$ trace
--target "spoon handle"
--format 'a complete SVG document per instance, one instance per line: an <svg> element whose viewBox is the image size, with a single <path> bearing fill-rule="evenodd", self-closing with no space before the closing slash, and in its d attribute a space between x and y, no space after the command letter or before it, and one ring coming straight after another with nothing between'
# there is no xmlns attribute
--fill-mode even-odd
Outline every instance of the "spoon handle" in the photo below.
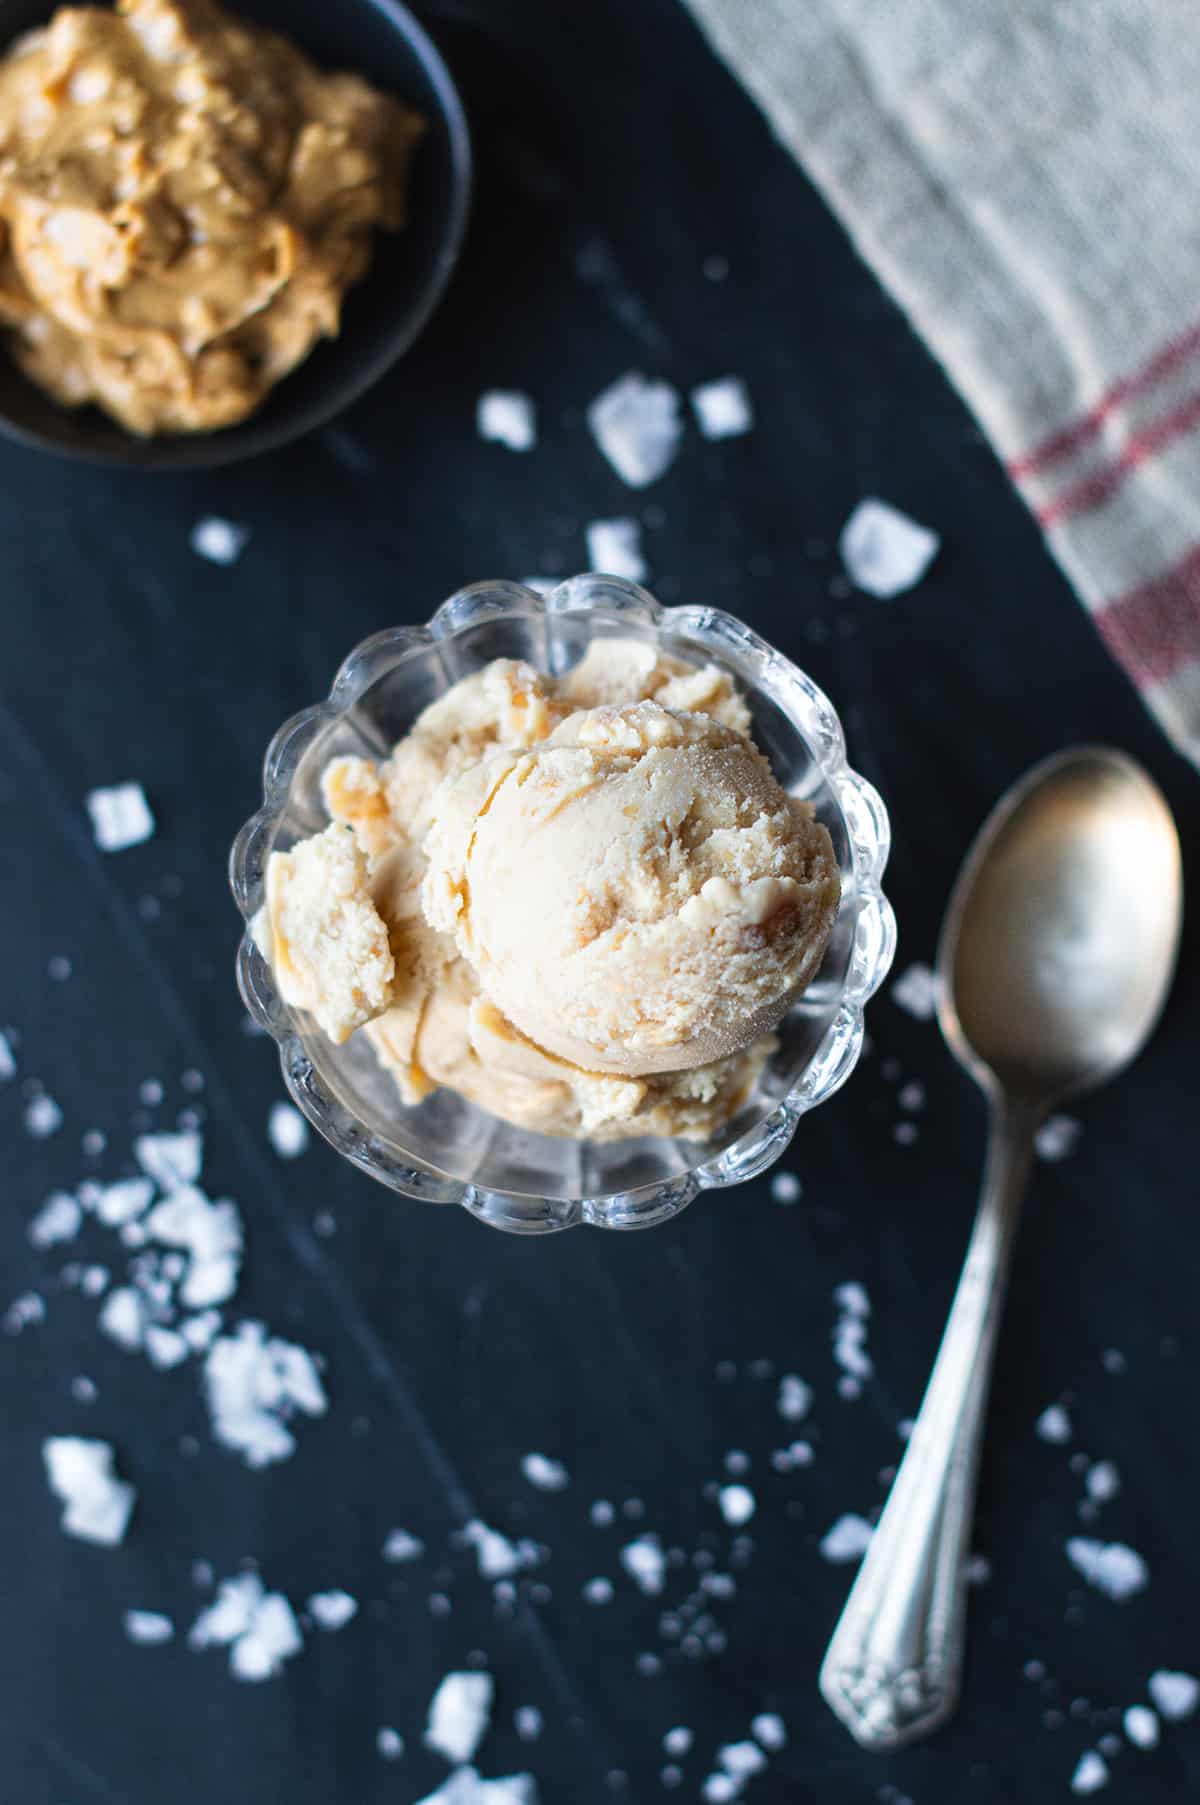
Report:
<svg viewBox="0 0 1200 1805"><path fill-rule="evenodd" d="M991 1363L1039 1109L1001 1098L992 1104L988 1153L980 1201L965 1262L931 1378L892 1490L823 1662L818 1683L825 1699L863 1747L884 1752L931 1733L952 1714L959 1696L964 1654L967 1557Z"/></svg>

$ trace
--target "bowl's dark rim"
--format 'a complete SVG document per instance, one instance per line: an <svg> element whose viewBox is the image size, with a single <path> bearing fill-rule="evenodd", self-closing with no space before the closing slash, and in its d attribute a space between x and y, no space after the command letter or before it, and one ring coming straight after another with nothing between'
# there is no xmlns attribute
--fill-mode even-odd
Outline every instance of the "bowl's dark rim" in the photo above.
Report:
<svg viewBox="0 0 1200 1805"><path fill-rule="evenodd" d="M443 296L461 251L472 203L473 161L470 130L458 88L442 55L427 32L401 0L365 0L387 18L416 54L436 95L446 127L450 158L450 195L439 253L421 304L409 319L406 330L388 343L356 377L332 388L327 404L315 404L299 419L264 427L242 444L222 443L221 432L199 437L141 441L131 435L129 451L146 450L145 458L64 442L19 425L0 412L0 437L73 462L150 474L215 468L241 462L279 448L323 426L358 400L412 347ZM244 425L253 429L253 415Z"/></svg>

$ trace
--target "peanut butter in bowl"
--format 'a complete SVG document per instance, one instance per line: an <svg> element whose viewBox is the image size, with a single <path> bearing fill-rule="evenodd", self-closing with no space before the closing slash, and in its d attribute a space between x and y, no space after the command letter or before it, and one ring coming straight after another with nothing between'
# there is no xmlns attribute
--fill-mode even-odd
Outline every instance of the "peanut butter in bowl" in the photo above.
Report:
<svg viewBox="0 0 1200 1805"><path fill-rule="evenodd" d="M66 407L94 403L138 436L201 433L246 420L322 337L337 335L345 294L370 265L373 230L404 225L411 158L424 129L422 117L353 74L324 72L284 38L237 19L208 0L118 0L117 8L63 7L45 28L20 38L0 63L0 314L13 354L28 377Z"/></svg>

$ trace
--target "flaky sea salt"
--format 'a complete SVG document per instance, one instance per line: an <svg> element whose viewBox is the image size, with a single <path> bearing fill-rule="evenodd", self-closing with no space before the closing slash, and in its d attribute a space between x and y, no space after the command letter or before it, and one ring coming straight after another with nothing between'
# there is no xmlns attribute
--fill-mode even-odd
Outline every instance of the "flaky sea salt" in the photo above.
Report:
<svg viewBox="0 0 1200 1805"><path fill-rule="evenodd" d="M1144 1705L1133 1705L1126 1710L1123 1717L1123 1726L1125 1734L1130 1743L1139 1748L1148 1749L1156 1747L1160 1739L1159 1720L1155 1712Z"/></svg>
<svg viewBox="0 0 1200 1805"><path fill-rule="evenodd" d="M873 497L858 502L843 528L838 542L845 570L856 587L878 598L889 599L912 588L924 575L940 546L939 536L889 504Z"/></svg>
<svg viewBox="0 0 1200 1805"><path fill-rule="evenodd" d="M690 400L700 431L705 438L715 440L747 434L754 425L753 407L746 384L740 377L732 376L701 385L691 390Z"/></svg>
<svg viewBox="0 0 1200 1805"><path fill-rule="evenodd" d="M281 1593L267 1593L259 1576L251 1571L220 1583L216 1601L196 1618L188 1637L189 1646L199 1650L212 1646L230 1647L230 1671L236 1679L256 1683L280 1673L284 1662L300 1652L304 1643L293 1608Z"/></svg>
<svg viewBox="0 0 1200 1805"><path fill-rule="evenodd" d="M1086 1751L1080 1758L1071 1781L1071 1791L1079 1795L1090 1795L1106 1786L1110 1778L1108 1766L1097 1751Z"/></svg>
<svg viewBox="0 0 1200 1805"><path fill-rule="evenodd" d="M272 1148L280 1158L293 1159L304 1153L309 1141L309 1129L307 1121L296 1108L286 1102L276 1102L271 1107L268 1118L267 1131Z"/></svg>
<svg viewBox="0 0 1200 1805"><path fill-rule="evenodd" d="M181 1182L151 1211L144 1224L151 1239L185 1250L188 1257L187 1270L179 1291L181 1305L190 1310L200 1310L226 1301L236 1290L243 1246L242 1222L237 1208L230 1200L212 1201L192 1183Z"/></svg>
<svg viewBox="0 0 1200 1805"><path fill-rule="evenodd" d="M46 1309L44 1300L38 1292L30 1291L16 1297L6 1310L3 1321L5 1332L11 1335L20 1334L24 1328L45 1319Z"/></svg>
<svg viewBox="0 0 1200 1805"><path fill-rule="evenodd" d="M1045 1409L1038 1418L1035 1425L1035 1434L1043 1441L1055 1444L1064 1444L1070 1440L1072 1429L1068 1413L1062 1405L1052 1404Z"/></svg>
<svg viewBox="0 0 1200 1805"><path fill-rule="evenodd" d="M169 1192L179 1187L195 1184L201 1176L203 1157L203 1138L197 1131L187 1131L178 1133L146 1134L137 1137L134 1143L135 1156L143 1171L164 1190Z"/></svg>
<svg viewBox="0 0 1200 1805"><path fill-rule="evenodd" d="M336 1588L310 1595L306 1602L306 1608L314 1623L322 1630L333 1631L342 1628L356 1616L359 1608L358 1602L350 1593Z"/></svg>
<svg viewBox="0 0 1200 1805"><path fill-rule="evenodd" d="M702 1783L701 1796L706 1805L729 1805L729 1802L737 1798L741 1790L741 1783L733 1776L724 1772L715 1772L708 1775Z"/></svg>
<svg viewBox="0 0 1200 1805"><path fill-rule="evenodd" d="M658 1595L663 1589L666 1566L665 1555L658 1535L647 1533L620 1549L619 1556L621 1565L643 1593L651 1596Z"/></svg>
<svg viewBox="0 0 1200 1805"><path fill-rule="evenodd" d="M27 1233L30 1243L40 1250L72 1240L77 1235L83 1219L83 1212L77 1200L69 1193L53 1192L30 1222Z"/></svg>
<svg viewBox="0 0 1200 1805"><path fill-rule="evenodd" d="M611 1602L614 1595L613 1583L606 1576L596 1576L586 1581L582 1589L582 1596L587 1603L594 1605L603 1605Z"/></svg>
<svg viewBox="0 0 1200 1805"><path fill-rule="evenodd" d="M739 1484L732 1484L721 1487L718 1494L718 1504L725 1521L732 1526L739 1527L750 1521L756 1513L757 1505L754 1493L746 1486Z"/></svg>
<svg viewBox="0 0 1200 1805"><path fill-rule="evenodd" d="M1068 1156L1073 1150L1081 1132L1081 1123L1067 1115L1051 1115L1036 1131L1034 1144L1037 1156L1044 1161L1055 1162Z"/></svg>
<svg viewBox="0 0 1200 1805"><path fill-rule="evenodd" d="M101 1332L127 1351L136 1351L142 1347L145 1327L145 1311L143 1301L137 1290L129 1285L113 1289L106 1298L97 1318L97 1325Z"/></svg>
<svg viewBox="0 0 1200 1805"><path fill-rule="evenodd" d="M769 1752L777 1752L787 1745L787 1734L783 1719L777 1713L760 1713L751 1720L752 1733L763 1748Z"/></svg>
<svg viewBox="0 0 1200 1805"><path fill-rule="evenodd" d="M137 1497L133 1486L116 1477L114 1449L103 1441L68 1436L47 1438L41 1446L49 1487L64 1505L61 1526L67 1534L102 1545L116 1545L123 1539Z"/></svg>
<svg viewBox="0 0 1200 1805"><path fill-rule="evenodd" d="M174 1635L174 1624L170 1617L158 1612L134 1609L125 1611L122 1620L124 1629L129 1640L137 1644L149 1646L161 1645L172 1640Z"/></svg>
<svg viewBox="0 0 1200 1805"><path fill-rule="evenodd" d="M737 1779L743 1781L762 1770L766 1765L766 1756L756 1741L744 1740L717 1748L716 1760L719 1767Z"/></svg>
<svg viewBox="0 0 1200 1805"><path fill-rule="evenodd" d="M95 1215L105 1226L116 1227L142 1216L152 1201L155 1187L150 1179L131 1178L115 1182L100 1188L95 1197Z"/></svg>
<svg viewBox="0 0 1200 1805"><path fill-rule="evenodd" d="M931 1020L936 1012L937 998L937 982L935 974L929 966L921 963L914 963L891 985L889 994L894 1002L914 1019Z"/></svg>
<svg viewBox="0 0 1200 1805"><path fill-rule="evenodd" d="M392 1563L403 1563L419 1559L424 1552L424 1543L417 1537L402 1528L394 1528L388 1533L382 1548L382 1559Z"/></svg>
<svg viewBox="0 0 1200 1805"><path fill-rule="evenodd" d="M648 566L642 554L640 524L630 516L592 521L584 528L590 570L635 582L643 582L648 574Z"/></svg>
<svg viewBox="0 0 1200 1805"><path fill-rule="evenodd" d="M246 1465L256 1469L290 1457L296 1442L287 1424L298 1413L316 1417L325 1413L327 1402L313 1356L300 1346L267 1335L261 1322L243 1321L233 1336L219 1337L212 1344L204 1364L205 1393L216 1440L240 1454Z"/></svg>
<svg viewBox="0 0 1200 1805"><path fill-rule="evenodd" d="M149 1323L145 1328L143 1341L145 1352L152 1365L162 1370L168 1370L180 1364L187 1359L191 1350L183 1334L174 1329L161 1324Z"/></svg>
<svg viewBox="0 0 1200 1805"><path fill-rule="evenodd" d="M819 1543L819 1550L823 1558L835 1564L846 1563L857 1559L864 1555L870 1543L873 1531L870 1523L859 1514L847 1513L837 1519Z"/></svg>
<svg viewBox="0 0 1200 1805"><path fill-rule="evenodd" d="M219 565L230 566L236 563L250 538L250 530L245 526L217 516L209 516L201 519L193 527L190 536L190 547L196 555Z"/></svg>
<svg viewBox="0 0 1200 1805"><path fill-rule="evenodd" d="M85 804L91 819L94 841L102 852L116 852L150 840L155 830L155 821L142 786L134 781L96 789L86 795Z"/></svg>
<svg viewBox="0 0 1200 1805"><path fill-rule="evenodd" d="M1149 1582L1149 1571L1143 1556L1122 1543L1105 1543L1085 1537L1068 1538L1066 1545L1067 1558L1087 1582L1116 1601L1122 1601L1142 1591Z"/></svg>
<svg viewBox="0 0 1200 1805"><path fill-rule="evenodd" d="M517 1708L513 1715L514 1728L519 1738L523 1741L530 1742L535 1741L540 1737L543 1727L543 1714L536 1706L525 1705Z"/></svg>
<svg viewBox="0 0 1200 1805"><path fill-rule="evenodd" d="M562 1463L536 1452L531 1452L521 1458L521 1471L528 1483L540 1490L554 1492L565 1489L569 1482L568 1470Z"/></svg>
<svg viewBox="0 0 1200 1805"><path fill-rule="evenodd" d="M392 1726L383 1726L377 1731L375 1740L377 1752L384 1760L396 1760L403 1756L405 1746L403 1737Z"/></svg>
<svg viewBox="0 0 1200 1805"><path fill-rule="evenodd" d="M670 384L648 380L638 372L629 372L604 390L587 408L587 423L601 452L624 482L632 488L643 488L662 476L676 457L683 430L678 393Z"/></svg>
<svg viewBox="0 0 1200 1805"><path fill-rule="evenodd" d="M1110 1461L1097 1461L1088 1469L1085 1479L1085 1488L1090 1499L1097 1503L1107 1502L1117 1495L1120 1490L1120 1478L1118 1468Z"/></svg>
<svg viewBox="0 0 1200 1805"><path fill-rule="evenodd" d="M456 1769L435 1792L418 1801L416 1805L537 1805L538 1792L534 1776L526 1772L488 1780L481 1778L474 1768L465 1766Z"/></svg>
<svg viewBox="0 0 1200 1805"><path fill-rule="evenodd" d="M798 1200L802 1192L801 1182L795 1174L787 1171L778 1171L772 1176L770 1188L773 1201L783 1205L790 1205Z"/></svg>
<svg viewBox="0 0 1200 1805"><path fill-rule="evenodd" d="M63 1122L62 1110L55 1100L43 1091L30 1098L24 1112L24 1123L27 1133L38 1139L47 1138L58 1132Z"/></svg>
<svg viewBox="0 0 1200 1805"><path fill-rule="evenodd" d="M484 440L499 443L513 451L522 452L533 449L537 442L536 415L532 398L526 393L510 390L490 390L479 396L476 409L476 425L479 436Z"/></svg>
<svg viewBox="0 0 1200 1805"><path fill-rule="evenodd" d="M870 1302L864 1287L852 1280L835 1287L834 1297L838 1312L833 1329L833 1351L835 1360L843 1372L838 1389L842 1396L853 1398L859 1395L862 1383L874 1375L874 1366L867 1349L868 1322L870 1315Z"/></svg>
<svg viewBox="0 0 1200 1805"><path fill-rule="evenodd" d="M525 1541L515 1544L500 1533L477 1519L471 1519L462 1530L463 1540L475 1550L478 1569L481 1576L488 1579L504 1579L528 1566L535 1565L538 1557L535 1545Z"/></svg>
<svg viewBox="0 0 1200 1805"><path fill-rule="evenodd" d="M441 1681L430 1704L423 1740L426 1745L456 1765L470 1761L488 1728L495 1683L487 1672L450 1672Z"/></svg>
<svg viewBox="0 0 1200 1805"><path fill-rule="evenodd" d="M802 1420L809 1412L813 1398L812 1388L796 1374L784 1374L780 1380L777 1401L778 1414L786 1421L793 1422Z"/></svg>
<svg viewBox="0 0 1200 1805"><path fill-rule="evenodd" d="M1169 1722L1180 1721L1192 1715L1200 1702L1200 1679L1184 1671L1158 1670L1150 1676L1147 1688L1153 1702L1162 1718Z"/></svg>

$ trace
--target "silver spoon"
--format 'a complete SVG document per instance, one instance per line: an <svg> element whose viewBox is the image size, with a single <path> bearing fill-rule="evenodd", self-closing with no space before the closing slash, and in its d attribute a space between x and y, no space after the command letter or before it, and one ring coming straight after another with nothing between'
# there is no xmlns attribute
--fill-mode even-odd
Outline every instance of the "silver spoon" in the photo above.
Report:
<svg viewBox="0 0 1200 1805"><path fill-rule="evenodd" d="M1168 804L1146 773L1128 757L1100 746L1069 749L1032 769L994 808L966 859L947 910L938 953L938 1019L950 1049L987 1094L990 1112L989 1145L977 1218L939 1353L902 1464L820 1670L820 1692L863 1747L888 1751L932 1732L954 1712L960 1691L965 1639L965 1562L967 1555L989 1377L1011 1252L1036 1129L1053 1106L1112 1077L1139 1053L1161 1011L1173 973L1181 927L1182 883L1179 841Z"/></svg>

